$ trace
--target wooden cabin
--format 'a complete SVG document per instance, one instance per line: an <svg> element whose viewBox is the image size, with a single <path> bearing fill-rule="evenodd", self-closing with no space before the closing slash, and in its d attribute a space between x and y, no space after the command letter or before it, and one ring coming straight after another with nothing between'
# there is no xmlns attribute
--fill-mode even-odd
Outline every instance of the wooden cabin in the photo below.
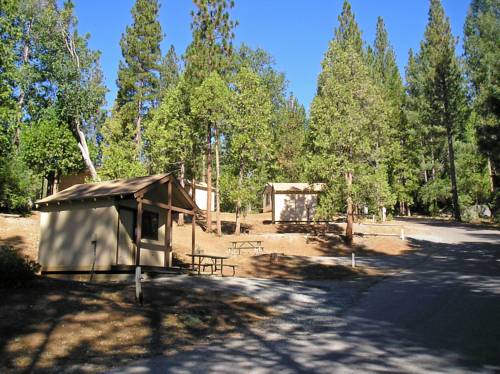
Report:
<svg viewBox="0 0 500 374"><path fill-rule="evenodd" d="M305 183L268 183L264 189L263 196L263 212L272 212L272 222L309 222L313 220L318 200L318 196L324 186L322 183L316 183L312 185Z"/></svg>
<svg viewBox="0 0 500 374"><path fill-rule="evenodd" d="M192 216L192 248L195 249L195 234L196 214L199 210L191 197L172 174L156 175L98 183L78 184L36 202L38 208L41 212L40 229L39 256L38 261L42 267L42 272L75 271L108 271L118 267L137 266L171 267L172 263L172 213L177 212Z"/></svg>

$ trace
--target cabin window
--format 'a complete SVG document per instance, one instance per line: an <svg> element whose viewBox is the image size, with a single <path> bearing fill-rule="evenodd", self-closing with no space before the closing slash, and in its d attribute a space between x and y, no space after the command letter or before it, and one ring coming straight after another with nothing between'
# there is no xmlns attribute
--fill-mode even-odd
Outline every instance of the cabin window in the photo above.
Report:
<svg viewBox="0 0 500 374"><path fill-rule="evenodd" d="M158 240L159 216L157 212L144 211L142 217L142 238L147 239L154 240Z"/></svg>

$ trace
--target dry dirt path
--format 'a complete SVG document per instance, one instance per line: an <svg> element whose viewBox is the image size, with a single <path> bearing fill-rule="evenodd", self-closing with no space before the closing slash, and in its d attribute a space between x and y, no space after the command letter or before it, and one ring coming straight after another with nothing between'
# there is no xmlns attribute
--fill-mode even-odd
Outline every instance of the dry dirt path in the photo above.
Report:
<svg viewBox="0 0 500 374"><path fill-rule="evenodd" d="M172 373L199 372L230 373L241 372L268 373L272 372L291 373L307 372L330 373L402 372L423 373L498 372L500 366L500 231L428 221L415 223L427 229L430 234L409 239L420 244L424 250L406 257L406 267L392 276L370 285L367 279L354 282L280 282L268 280L236 279L218 280L185 278L170 278L161 280L167 282L186 282L186 287L229 287L273 303L283 313L281 317L241 332L237 336L202 343L191 351L181 352L170 357L156 357L116 371L128 373Z"/></svg>

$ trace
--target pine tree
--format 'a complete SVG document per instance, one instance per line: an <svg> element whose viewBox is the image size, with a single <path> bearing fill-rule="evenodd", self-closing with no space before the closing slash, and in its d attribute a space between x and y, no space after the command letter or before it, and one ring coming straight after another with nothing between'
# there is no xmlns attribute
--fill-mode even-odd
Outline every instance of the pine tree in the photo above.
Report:
<svg viewBox="0 0 500 374"><path fill-rule="evenodd" d="M319 211L328 216L334 212L336 202L341 197L346 207L347 213L346 242L351 245L353 237L353 213L355 194L357 187L363 180L362 175L372 168L377 172L377 162L381 158L379 146L387 140L387 110L384 106L380 88L373 79L360 43L361 38L360 33L348 2L346 1L339 19L339 28L335 30L335 37L330 43L322 64L322 70L318 79L318 90L311 107L308 171L311 181L326 183L327 187Z"/></svg>
<svg viewBox="0 0 500 374"><path fill-rule="evenodd" d="M377 21L376 36L373 49L368 52L368 60L372 68L375 81L379 83L386 99L386 103L390 112L389 121L390 137L392 141L388 143L385 151L387 155L386 165L391 188L399 204L400 215L410 213L410 207L413 203L412 193L416 190L417 175L415 175L416 166L414 162L414 135L405 118L403 110L404 88L396 62L396 57L393 49L390 44L388 34L383 20L380 16ZM385 191L386 196L389 191Z"/></svg>
<svg viewBox="0 0 500 374"><path fill-rule="evenodd" d="M209 124L214 130L214 136L216 143L215 151L216 163L216 183L215 187L216 197L216 228L218 237L222 235L222 230L220 216L220 152L220 137L218 131L225 131L229 115L229 109L228 105L230 98L230 94L227 85L217 72L213 72L209 77L205 79L201 85L194 90L191 102L191 109L193 118L196 122ZM209 209L210 205L207 205L207 210Z"/></svg>
<svg viewBox="0 0 500 374"><path fill-rule="evenodd" d="M261 188L262 177L260 178L262 171L266 169L266 163L272 158L271 145L272 140L271 133L271 115L272 107L270 97L258 75L246 68L242 68L235 77L232 83L234 90L232 95L231 106L233 110L229 128L226 129L231 171L233 184L230 195L236 205L236 219L235 234L240 235L242 206L252 201L254 197Z"/></svg>
<svg viewBox="0 0 500 374"><path fill-rule="evenodd" d="M439 0L430 0L429 19L424 38L421 44L421 50L419 56L419 62L423 71L423 87L424 109L423 114L425 122L445 132L447 146L448 172L451 184L453 214L456 220L460 221L461 219L456 176L454 148L453 144L455 135L462 127L465 119L466 99L464 89L464 83L458 59L455 54L456 41L451 32L449 21Z"/></svg>
<svg viewBox="0 0 500 374"><path fill-rule="evenodd" d="M188 47L185 55L186 65L186 76L193 88L198 86L213 72L217 72L220 76L224 77L230 66L230 57L232 53L232 41L234 37L233 29L238 24L230 19L229 11L234 5L234 1L220 0L195 0L196 11L192 11L192 20L191 27L193 35L193 41ZM207 231L212 232L212 220L210 207L212 202L212 147L214 124L204 122L205 130L205 163L207 186ZM221 142L217 140L217 145Z"/></svg>
<svg viewBox="0 0 500 374"><path fill-rule="evenodd" d="M174 87L178 84L180 78L180 74L179 59L176 53L173 45L171 45L167 53L163 58L159 70L160 75L158 105L160 104L164 96L165 92Z"/></svg>
<svg viewBox="0 0 500 374"><path fill-rule="evenodd" d="M478 125L478 135L479 149L487 157L489 167L491 191L500 188L500 180L498 176L500 168L500 69L500 2L496 0L472 0L464 27L464 39L465 59L468 77L472 84L474 110L480 115L477 119Z"/></svg>
<svg viewBox="0 0 500 374"><path fill-rule="evenodd" d="M118 89L115 108L119 113L124 126L132 122L135 126L134 137L137 159L141 159L143 120L148 113L150 108L156 106L159 96L161 55L160 44L163 38L161 26L158 20L159 10L158 0L137 0L132 9L133 24L127 27L120 41L123 61L120 61L117 81Z"/></svg>

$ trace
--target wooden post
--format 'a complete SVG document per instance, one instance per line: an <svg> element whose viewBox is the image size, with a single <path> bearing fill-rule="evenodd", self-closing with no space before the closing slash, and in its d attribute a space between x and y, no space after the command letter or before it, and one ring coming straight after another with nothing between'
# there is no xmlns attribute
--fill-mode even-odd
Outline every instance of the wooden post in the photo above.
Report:
<svg viewBox="0 0 500 374"><path fill-rule="evenodd" d="M143 206L142 199L139 197L137 201L138 203L136 225L135 231L136 229L136 247L135 262L136 266L140 266L140 251L142 235L142 220Z"/></svg>
<svg viewBox="0 0 500 374"><path fill-rule="evenodd" d="M272 224L275 224L275 193L274 186L272 186L271 189L271 196L272 214Z"/></svg>
<svg viewBox="0 0 500 374"><path fill-rule="evenodd" d="M165 228L165 256L164 263L165 267L171 267L172 265L172 234L172 210L170 207L167 211L167 218ZM167 199L169 207L173 206L172 205L172 180L169 180L167 184Z"/></svg>
<svg viewBox="0 0 500 374"><path fill-rule="evenodd" d="M140 266L136 266L135 271L135 280L136 292L135 297L136 295L136 302L140 303L142 306L143 302L143 298L141 282L142 277L141 276L141 268Z"/></svg>

